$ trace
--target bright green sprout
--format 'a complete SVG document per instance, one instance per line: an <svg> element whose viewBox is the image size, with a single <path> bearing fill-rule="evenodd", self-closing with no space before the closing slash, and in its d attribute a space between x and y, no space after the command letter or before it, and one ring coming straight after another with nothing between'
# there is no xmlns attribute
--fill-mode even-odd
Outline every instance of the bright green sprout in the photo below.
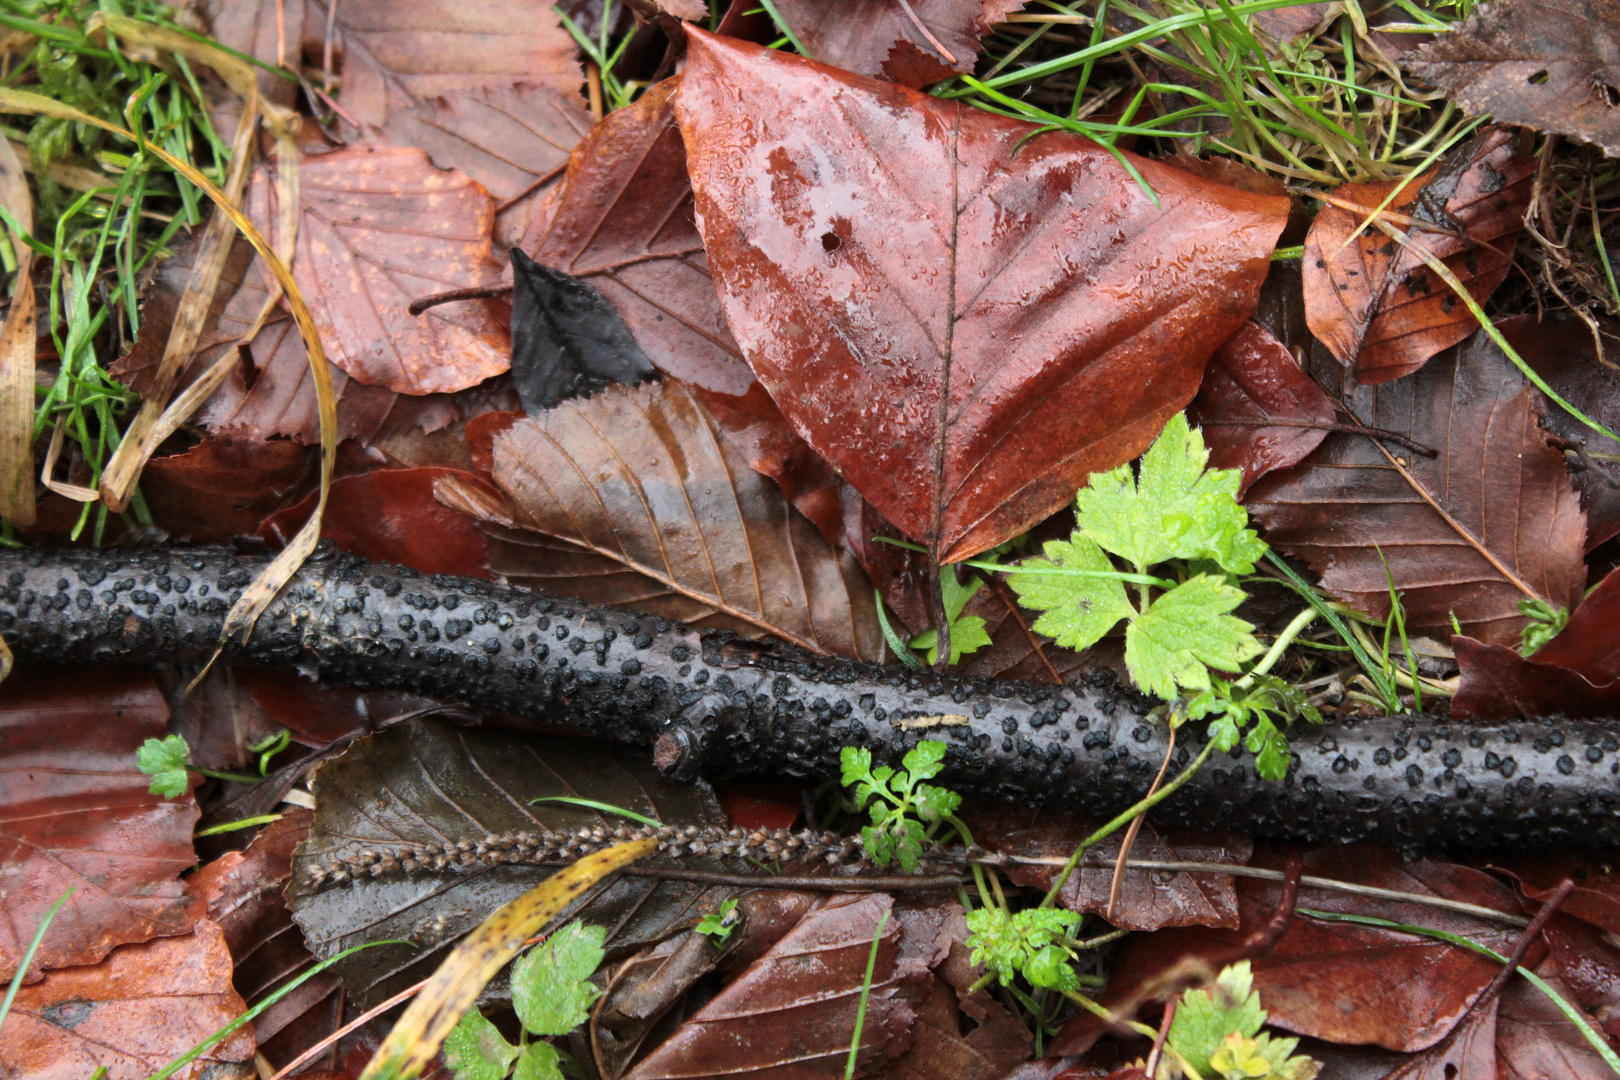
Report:
<svg viewBox="0 0 1620 1080"><path fill-rule="evenodd" d="M1011 985L1018 974L1022 974L1032 985L1073 992L1078 991L1079 983L1071 964L1076 954L1066 943L1081 920L1080 913L1056 908L1029 908L1012 914L999 907L986 907L969 912L966 918L970 933L971 963L981 964L1004 985Z"/></svg>
<svg viewBox="0 0 1620 1080"><path fill-rule="evenodd" d="M1529 620L1522 631L1520 651L1523 656L1531 657L1566 628L1570 614L1569 609L1561 606L1556 608L1545 600L1536 598L1522 601L1518 605L1519 612Z"/></svg>
<svg viewBox="0 0 1620 1080"><path fill-rule="evenodd" d="M935 777L942 770L946 747L942 741L924 740L904 756L900 771L888 766L872 767L872 754L865 748L846 747L841 750L842 784L855 787L855 809L869 809L871 824L862 829L862 842L868 857L880 868L894 859L908 873L917 869L928 826L948 819L961 804L961 795L945 788L921 782Z"/></svg>
<svg viewBox="0 0 1620 1080"><path fill-rule="evenodd" d="M715 938L715 944L723 946L729 939L741 917L736 914L737 899L728 899L722 903L718 911L707 914L697 923L694 929L698 933Z"/></svg>
<svg viewBox="0 0 1620 1080"><path fill-rule="evenodd" d="M137 751L137 766L141 772L152 777L149 787L150 792L166 798L177 798L185 794L188 783L186 767L189 761L189 748L182 736L171 734L162 739L148 738Z"/></svg>
<svg viewBox="0 0 1620 1080"><path fill-rule="evenodd" d="M970 598L984 585L983 580L974 575L966 586L958 581L953 567L942 567L940 577L943 605L950 631L950 651L949 664L954 665L964 656L992 643L982 617L976 615L963 617L962 612ZM911 648L927 650L927 660L931 666L938 660L937 631L931 628L913 638L909 644Z"/></svg>
<svg viewBox="0 0 1620 1080"><path fill-rule="evenodd" d="M1300 1041L1296 1037L1276 1038L1260 1031L1268 1014L1261 1008L1259 994L1253 990L1249 961L1241 961L1222 970L1212 990L1192 990L1183 995L1169 1029L1167 1041L1201 1077L1234 1080L1313 1080L1321 1066L1307 1056L1291 1056ZM1165 1077L1179 1075L1179 1066L1176 1072L1160 1071Z"/></svg>

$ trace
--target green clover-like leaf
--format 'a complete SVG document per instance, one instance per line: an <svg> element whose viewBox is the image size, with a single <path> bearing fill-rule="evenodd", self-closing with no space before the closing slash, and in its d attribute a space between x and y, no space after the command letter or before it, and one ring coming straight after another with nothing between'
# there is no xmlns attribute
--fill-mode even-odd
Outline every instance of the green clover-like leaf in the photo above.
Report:
<svg viewBox="0 0 1620 1080"><path fill-rule="evenodd" d="M518 1048L510 1045L490 1021L473 1007L464 1014L446 1038L443 1047L444 1058L458 1080L503 1080L520 1052Z"/></svg>
<svg viewBox="0 0 1620 1080"><path fill-rule="evenodd" d="M533 1034L544 1036L565 1034L586 1021L599 990L587 980L604 959L605 928L573 922L569 924L529 951L514 964L511 983L514 1009L526 1028Z"/></svg>
<svg viewBox="0 0 1620 1080"><path fill-rule="evenodd" d="M864 748L844 747L840 750L841 782L844 786L850 786L870 774L872 759L870 751Z"/></svg>
<svg viewBox="0 0 1620 1080"><path fill-rule="evenodd" d="M189 760L189 748L183 737L177 734L171 734L162 739L149 738L136 750L137 766L140 771L151 776L149 791L165 798L177 798L185 794L188 784L186 766Z"/></svg>
<svg viewBox="0 0 1620 1080"><path fill-rule="evenodd" d="M561 1067L561 1054L548 1042L537 1042L525 1047L513 1073L513 1080L563 1080L563 1073ZM463 1080L458 1074L457 1080Z"/></svg>

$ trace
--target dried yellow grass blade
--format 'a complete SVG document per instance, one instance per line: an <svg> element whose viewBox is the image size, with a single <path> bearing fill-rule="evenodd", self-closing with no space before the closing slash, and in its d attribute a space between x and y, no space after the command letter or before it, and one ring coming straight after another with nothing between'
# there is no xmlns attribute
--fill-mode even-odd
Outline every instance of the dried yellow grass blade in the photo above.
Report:
<svg viewBox="0 0 1620 1080"><path fill-rule="evenodd" d="M15 525L27 528L35 523L33 459L35 387L36 308L32 276L33 252L14 231L10 243L16 259L15 288L0 336L0 515ZM33 206L22 163L9 141L0 137L0 204L27 230L33 227Z"/></svg>
<svg viewBox="0 0 1620 1080"><path fill-rule="evenodd" d="M154 144L147 143L147 150L207 194L221 212L230 218L255 249L283 291L306 348L317 395L322 448L321 480L317 505L309 521L286 548L243 593L226 617L221 646L233 636L249 634L259 615L317 544L336 453L335 397L329 367L309 311L286 264L236 204L207 177ZM134 135L122 128L41 95L0 87L0 111L58 117L98 127L133 141Z"/></svg>
<svg viewBox="0 0 1620 1080"><path fill-rule="evenodd" d="M591 887L611 873L657 850L656 838L625 842L582 858L490 915L455 948L429 979L423 989L401 1017L362 1074L361 1080L413 1080L432 1059L445 1039L491 978L519 952L525 942Z"/></svg>

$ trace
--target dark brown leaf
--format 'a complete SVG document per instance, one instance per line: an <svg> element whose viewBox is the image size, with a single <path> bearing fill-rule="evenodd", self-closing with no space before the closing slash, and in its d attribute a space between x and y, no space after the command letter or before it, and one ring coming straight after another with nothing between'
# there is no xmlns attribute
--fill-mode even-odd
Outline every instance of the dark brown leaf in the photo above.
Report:
<svg viewBox="0 0 1620 1080"><path fill-rule="evenodd" d="M1516 643L1523 620L1516 605L1534 596L1572 607L1584 582L1584 518L1559 454L1548 448L1538 424L1531 387L1482 333L1465 345L1432 361L1413 377L1377 387L1357 387L1345 398L1354 422L1395 431L1437 451L1433 459L1358 435L1332 434L1299 467L1264 479L1249 492L1246 504L1273 545L1304 559L1322 574L1322 587L1346 602L1381 617L1389 611L1390 577L1400 593L1410 629L1450 636L1453 613L1466 633L1492 644Z"/></svg>
<svg viewBox="0 0 1620 1080"><path fill-rule="evenodd" d="M693 30L678 108L704 237L729 323L752 367L796 430L891 521L953 562L1014 536L1069 501L1086 476L1136 456L1194 393L1208 355L1248 316L1288 209L1286 201L1216 187L1148 160L1134 162L1163 201L1157 208L1105 148L1058 132L1033 139L1030 125Z"/></svg>
<svg viewBox="0 0 1620 1080"><path fill-rule="evenodd" d="M1386 1076L1384 1080L1460 1080L1465 1077L1491 1077L1496 1076L1498 1012L1499 1001L1494 1000L1481 1004L1465 1017L1446 1039L1404 1061Z"/></svg>
<svg viewBox="0 0 1620 1080"><path fill-rule="evenodd" d="M410 148L354 146L299 160L300 222L292 273L311 312L330 362L361 382L407 394L454 392L507 370L509 342L501 316L491 301L466 301L434 307L418 318L405 310L414 299L437 292L496 284L502 271L489 252L493 212L487 193L460 171L435 169L423 151ZM249 202L261 231L275 244L279 211L272 166L256 171Z"/></svg>
<svg viewBox="0 0 1620 1080"><path fill-rule="evenodd" d="M1502 992L1497 1023L1498 1080L1543 1080L1554 1077L1560 1080L1606 1080L1615 1074L1598 1052L1545 994L1524 979L1516 979ZM1556 991L1569 998L1569 989L1555 973L1539 972Z"/></svg>
<svg viewBox="0 0 1620 1080"><path fill-rule="evenodd" d="M519 245L541 264L589 281L613 304L650 360L663 372L720 394L743 395L754 379L727 327L694 219L685 150L671 104L680 80L666 80L650 88L635 104L608 115L575 149L551 213L537 216Z"/></svg>
<svg viewBox="0 0 1620 1080"><path fill-rule="evenodd" d="M1449 285L1437 278L1418 255L1371 225L1353 238L1351 232L1398 186L1401 191L1387 207L1435 226L1401 226L1413 246L1421 244L1463 282L1476 301L1483 302L1506 277L1531 191L1535 163L1517 156L1515 133L1498 127L1460 149L1453 163L1415 179L1341 186L1332 193L1340 205L1327 205L1319 212L1306 239L1302 265L1309 328L1363 384L1381 383L1416 371L1435 354L1467 337L1479 324Z"/></svg>
<svg viewBox="0 0 1620 1080"><path fill-rule="evenodd" d="M867 76L880 77L916 89L960 73L971 72L985 36L1010 14L1026 6L1023 0L849 0L777 0L776 10L816 61Z"/></svg>
<svg viewBox="0 0 1620 1080"><path fill-rule="evenodd" d="M266 517L285 506L296 489L309 477L315 462L310 448L285 440L256 441L214 435L183 454L151 459L143 472L141 490L154 521L180 543L223 543L255 532Z"/></svg>
<svg viewBox="0 0 1620 1080"><path fill-rule="evenodd" d="M1257 323L1249 322L1219 348L1207 369L1198 395L1189 409L1189 418L1202 429L1210 452L1209 467L1242 469L1243 479L1240 496L1264 474L1295 465L1320 445L1327 433L1323 428L1336 422L1335 406L1303 370L1285 346Z"/></svg>
<svg viewBox="0 0 1620 1080"><path fill-rule="evenodd" d="M202 919L191 934L117 947L99 964L51 972L41 983L21 989L6 1020L6 1038L0 1041L0 1069L7 1077L85 1077L102 1074L108 1080L140 1080L157 1072L242 1013L244 1004L231 985L231 958L219 927ZM243 1028L171 1075L182 1080L218 1080L253 1076L251 1066L232 1068L229 1063L251 1062L255 1045L251 1029Z"/></svg>
<svg viewBox="0 0 1620 1080"><path fill-rule="evenodd" d="M1568 878L1575 880L1575 890L1559 910L1620 936L1620 851L1606 850L1593 852L1580 851L1501 857L1491 860L1489 867L1512 875L1519 883L1526 896L1542 903Z"/></svg>
<svg viewBox="0 0 1620 1080"><path fill-rule="evenodd" d="M1205 926L1237 928L1239 916L1233 877L1214 873L1127 869L1112 924L1123 929L1150 931L1169 926ZM968 818L976 841L989 849L1021 856L1066 860L1099 823L1089 823L1048 811L1035 812L1002 809L977 812ZM1147 821L1133 844L1131 859L1245 865L1253 851L1252 840L1242 837L1169 830L1162 834ZM1059 903L1070 910L1101 913L1107 908L1120 837L1116 835L1095 845L1082 868L1070 878L1059 895ZM1016 884L1043 890L1049 889L1062 865L1012 865L1006 870Z"/></svg>
<svg viewBox="0 0 1620 1080"><path fill-rule="evenodd" d="M725 823L709 787L665 781L646 759L602 743L531 736L489 728L452 728L431 720L411 720L356 743L342 758L322 766L316 777L317 812L308 843L299 850L287 902L312 951L322 959L358 942L401 938L415 945L383 945L358 952L335 967L360 1006L371 1006L429 974L458 939L491 912L546 878L550 867L500 866L458 874L387 875L312 892L301 876L310 867L373 847L459 840L512 831L621 823L591 811L562 804L532 804L535 798L557 795L590 798L684 826ZM608 928L609 948L631 948L716 909L731 889L622 876L562 920L577 916ZM710 870L728 870L719 860L684 859L681 865Z"/></svg>
<svg viewBox="0 0 1620 1080"><path fill-rule="evenodd" d="M772 634L820 652L877 660L883 651L870 589L852 560L832 548L782 498L776 487L747 467L691 392L679 383L669 382L635 388L612 387L592 398L567 402L539 416L518 421L494 439L494 479L522 512L523 523L652 580L669 593L711 609L729 625ZM492 567L512 580L508 566Z"/></svg>
<svg viewBox="0 0 1620 1080"><path fill-rule="evenodd" d="M190 835L199 812L192 796L168 800L148 792L150 778L136 769L136 752L145 739L164 737L168 712L157 686L144 674L107 668L73 671L39 667L18 669L6 680L0 714L0 926L0 978L10 978L49 907L71 887L76 891L50 926L33 964L45 970L100 962L114 946L185 934L193 925L177 875L195 862Z"/></svg>
<svg viewBox="0 0 1620 1080"><path fill-rule="evenodd" d="M249 695L255 704L291 733L294 739L311 746L324 746L342 737L363 732L389 719L432 706L433 700L402 691L383 689L361 689L315 682L305 678L289 678L285 673L249 668L233 669L233 678Z"/></svg>
<svg viewBox="0 0 1620 1080"><path fill-rule="evenodd" d="M1620 156L1620 36L1620 4L1610 0L1495 0L1476 9L1468 21L1405 60L1408 67L1446 92L1447 96L1469 114L1489 114L1498 120L1567 135L1596 144L1611 156Z"/></svg>

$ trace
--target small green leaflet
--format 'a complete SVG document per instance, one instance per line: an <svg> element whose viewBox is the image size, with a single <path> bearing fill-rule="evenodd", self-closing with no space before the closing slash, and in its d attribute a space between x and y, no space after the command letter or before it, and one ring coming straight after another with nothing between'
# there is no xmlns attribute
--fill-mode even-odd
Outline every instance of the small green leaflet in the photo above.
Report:
<svg viewBox="0 0 1620 1080"><path fill-rule="evenodd" d="M474 1008L467 1011L445 1040L443 1053L446 1061L458 1080L500 1080L507 1075L519 1053L518 1048L511 1046L487 1018Z"/></svg>
<svg viewBox="0 0 1620 1080"><path fill-rule="evenodd" d="M1080 913L1054 908L1030 908L1011 913L1001 908L987 907L971 911L966 917L969 932L970 962L984 965L1004 985L1010 985L1020 972L1033 985L1065 990L1078 990L1079 985L1070 962L1072 954L1054 939L1068 936L1080 924Z"/></svg>
<svg viewBox="0 0 1620 1080"><path fill-rule="evenodd" d="M1145 691L1166 700L1174 700L1180 688L1197 691L1210 688L1208 668L1234 672L1262 651L1250 624L1229 614L1246 599L1244 593L1218 578L1200 574L1159 596L1127 629L1125 658L1134 681Z"/></svg>
<svg viewBox="0 0 1620 1080"><path fill-rule="evenodd" d="M1238 470L1205 470L1209 455L1199 431L1191 430L1184 413L1174 416L1141 460L1139 480L1134 478L1129 464L1093 477L1077 496L1080 531L1143 573L1149 567L1173 559L1214 561L1230 573L1253 573L1255 563L1268 548L1248 526L1247 513L1236 500L1242 476Z"/></svg>
<svg viewBox="0 0 1620 1080"><path fill-rule="evenodd" d="M964 656L992 643L981 616L960 616L967 602L983 585L983 579L973 576L967 586L957 580L955 568L941 567L940 581L944 611L950 628L951 653L949 663L954 666ZM928 664L935 664L938 658L937 631L931 628L914 637L909 644L913 648L927 650Z"/></svg>
<svg viewBox="0 0 1620 1080"><path fill-rule="evenodd" d="M1168 1031L1168 1042L1201 1076L1235 1080L1260 1076L1270 1080L1308 1080L1316 1075L1319 1065L1307 1056L1290 1057L1300 1041L1296 1038L1276 1038L1259 1032L1267 1017L1253 988L1249 961L1241 961L1222 970L1212 991L1192 990L1184 994Z"/></svg>
<svg viewBox="0 0 1620 1080"><path fill-rule="evenodd" d="M535 1035L548 1036L565 1034L586 1021L599 990L587 980L604 959L605 928L575 923L569 924L530 950L514 966L512 976L513 1006L525 1028Z"/></svg>
<svg viewBox="0 0 1620 1080"><path fill-rule="evenodd" d="M864 748L844 747L841 752L841 777L843 785L855 787L855 809L868 809L872 824L862 829L863 845L875 865L882 867L895 859L909 874L918 864L926 831L922 822L937 822L954 814L961 802L960 794L922 781L936 777L943 768L946 746L938 740L922 740L903 757L901 771L885 765L873 769L871 752Z"/></svg>
<svg viewBox="0 0 1620 1080"><path fill-rule="evenodd" d="M149 738L137 751L137 765L140 771L151 776L149 791L167 798L177 798L185 794L188 783L186 768L189 758L189 749L183 737L172 733L163 739Z"/></svg>
<svg viewBox="0 0 1620 1080"><path fill-rule="evenodd" d="M1096 643L1122 618L1132 618L1137 613L1128 600L1123 583L1118 578L1050 576L1031 573L1012 574L1009 580L1025 607L1043 612L1032 627L1068 649L1085 649ZM1024 561L1024 568L1044 562L1064 569L1107 572L1116 570L1107 555L1095 541L1076 530L1069 541L1048 541L1043 547L1045 558Z"/></svg>

